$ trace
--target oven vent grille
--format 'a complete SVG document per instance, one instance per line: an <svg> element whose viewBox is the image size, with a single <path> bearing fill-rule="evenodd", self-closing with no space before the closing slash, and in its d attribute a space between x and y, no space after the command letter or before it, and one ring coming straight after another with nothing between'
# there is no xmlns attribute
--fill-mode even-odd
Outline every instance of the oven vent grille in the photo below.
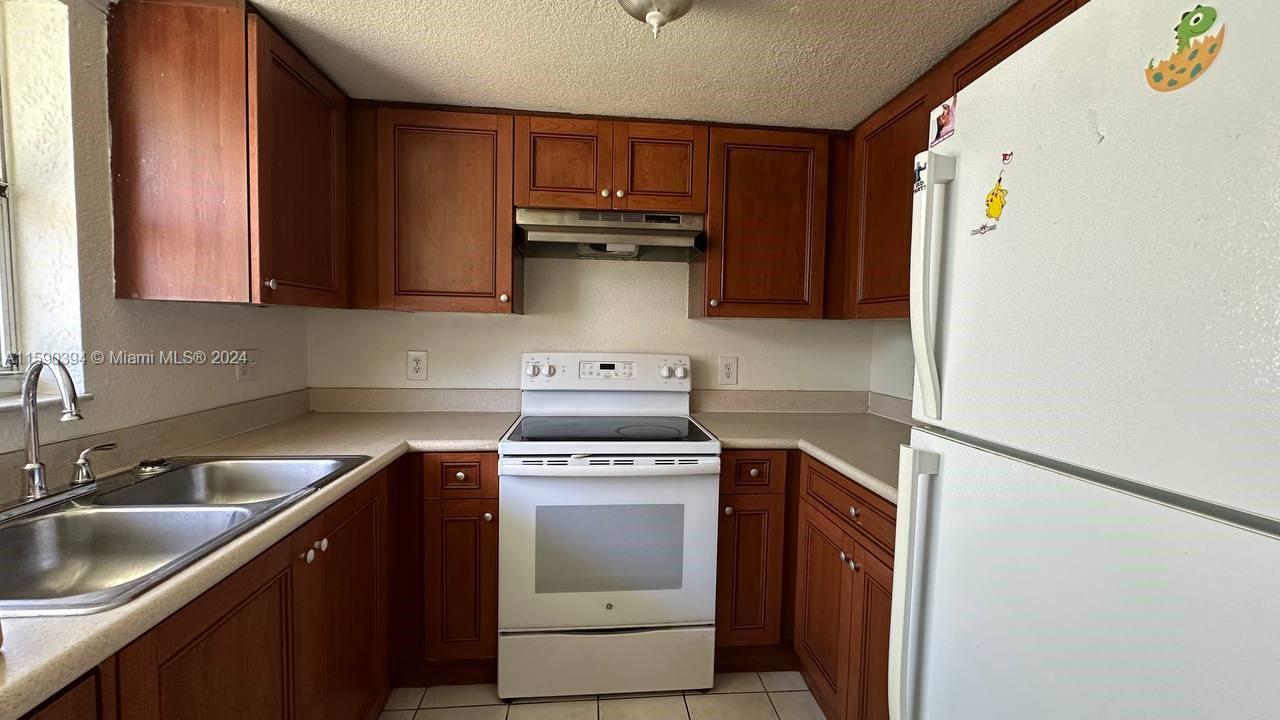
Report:
<svg viewBox="0 0 1280 720"><path fill-rule="evenodd" d="M588 460L588 465L599 466L631 466L635 465L635 460L631 458L592 458Z"/></svg>
<svg viewBox="0 0 1280 720"><path fill-rule="evenodd" d="M568 466L568 459L564 458L550 458L548 459L526 459L522 460L522 465L533 466Z"/></svg>
<svg viewBox="0 0 1280 720"><path fill-rule="evenodd" d="M701 459L695 458L661 458L653 460L655 465L690 465L699 463Z"/></svg>

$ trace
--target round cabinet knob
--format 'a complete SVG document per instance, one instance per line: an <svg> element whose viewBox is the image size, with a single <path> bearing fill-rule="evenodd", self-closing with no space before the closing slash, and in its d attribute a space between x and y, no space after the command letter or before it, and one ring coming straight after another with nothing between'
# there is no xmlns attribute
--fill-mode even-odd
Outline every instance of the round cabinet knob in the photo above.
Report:
<svg viewBox="0 0 1280 720"><path fill-rule="evenodd" d="M751 468L749 471L749 476L753 478L760 477L761 473L760 468Z"/></svg>
<svg viewBox="0 0 1280 720"><path fill-rule="evenodd" d="M733 508L730 506L724 508L724 514L727 516L731 516L734 512Z"/></svg>
<svg viewBox="0 0 1280 720"><path fill-rule="evenodd" d="M659 373L660 377L664 379L669 379L672 375L672 371L670 367L665 365L660 368Z"/></svg>
<svg viewBox="0 0 1280 720"><path fill-rule="evenodd" d="M543 370L543 374L548 377L552 377L556 374L556 370L555 366L551 364L547 364Z"/></svg>
<svg viewBox="0 0 1280 720"><path fill-rule="evenodd" d="M614 193L616 197L620 198L624 197L625 194L623 190L618 190Z"/></svg>
<svg viewBox="0 0 1280 720"><path fill-rule="evenodd" d="M455 472L455 479L459 481L465 481L467 476L465 472L461 471Z"/></svg>
<svg viewBox="0 0 1280 720"><path fill-rule="evenodd" d="M856 507L850 506L849 510L849 514L855 519L859 517L860 511Z"/></svg>
<svg viewBox="0 0 1280 720"><path fill-rule="evenodd" d="M845 563L849 561L847 556L845 552L841 551L839 554L839 558L841 563Z"/></svg>
<svg viewBox="0 0 1280 720"><path fill-rule="evenodd" d="M505 303L509 302L510 298L508 294L503 293L499 295L499 299L501 303Z"/></svg>
<svg viewBox="0 0 1280 720"><path fill-rule="evenodd" d="M682 366L675 369L675 377L678 379L684 379L688 377L688 369Z"/></svg>
<svg viewBox="0 0 1280 720"><path fill-rule="evenodd" d="M314 549L308 549L304 556L306 564L311 564L315 561L316 553Z"/></svg>
<svg viewBox="0 0 1280 720"><path fill-rule="evenodd" d="M487 523L488 522L492 522L494 516L490 513L486 512L482 516L483 521Z"/></svg>
<svg viewBox="0 0 1280 720"><path fill-rule="evenodd" d="M264 285L268 288L274 290L278 288L278 281L273 278L265 280Z"/></svg>
<svg viewBox="0 0 1280 720"><path fill-rule="evenodd" d="M531 377L537 377L540 373L540 368L537 364L532 364L527 366L525 370L527 376Z"/></svg>
<svg viewBox="0 0 1280 720"><path fill-rule="evenodd" d="M610 191L607 189L602 189L601 194L601 196L606 198L610 196Z"/></svg>
<svg viewBox="0 0 1280 720"><path fill-rule="evenodd" d="M848 566L852 572L858 572L861 566L856 563L852 560L848 560Z"/></svg>
<svg viewBox="0 0 1280 720"><path fill-rule="evenodd" d="M709 302L710 307L714 308L718 307L720 303L718 299L711 299Z"/></svg>
<svg viewBox="0 0 1280 720"><path fill-rule="evenodd" d="M327 537L313 543L313 547L323 552L327 551L329 544Z"/></svg>

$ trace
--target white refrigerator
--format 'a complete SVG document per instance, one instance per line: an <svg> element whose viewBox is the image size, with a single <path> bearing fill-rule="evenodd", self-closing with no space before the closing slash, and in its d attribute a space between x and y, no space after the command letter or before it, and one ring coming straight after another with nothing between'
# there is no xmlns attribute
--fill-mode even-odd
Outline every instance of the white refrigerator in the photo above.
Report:
<svg viewBox="0 0 1280 720"><path fill-rule="evenodd" d="M917 372L912 414L919 425L901 454L890 677L891 715L897 720L1280 718L1280 76L1275 73L1280 10L1276 0L1222 0L1210 6L1186 0L1094 0L937 109L930 125L930 150L917 157L911 265L911 332Z"/></svg>

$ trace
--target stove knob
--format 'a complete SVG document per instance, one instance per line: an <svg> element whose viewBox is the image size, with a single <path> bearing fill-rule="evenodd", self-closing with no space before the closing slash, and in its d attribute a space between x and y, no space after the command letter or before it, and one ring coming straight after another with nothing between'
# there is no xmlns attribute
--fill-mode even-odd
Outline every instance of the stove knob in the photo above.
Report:
<svg viewBox="0 0 1280 720"><path fill-rule="evenodd" d="M668 366L665 365L660 368L659 373L660 377L664 379L669 379L672 375L672 369Z"/></svg>
<svg viewBox="0 0 1280 720"><path fill-rule="evenodd" d="M556 373L556 369L554 365L548 363L543 371L543 374L548 377L553 377Z"/></svg>
<svg viewBox="0 0 1280 720"><path fill-rule="evenodd" d="M688 377L688 368L681 366L675 369L675 377L678 379L684 379Z"/></svg>
<svg viewBox="0 0 1280 720"><path fill-rule="evenodd" d="M531 364L525 368L526 375L532 378L537 377L540 373L540 367L536 364Z"/></svg>

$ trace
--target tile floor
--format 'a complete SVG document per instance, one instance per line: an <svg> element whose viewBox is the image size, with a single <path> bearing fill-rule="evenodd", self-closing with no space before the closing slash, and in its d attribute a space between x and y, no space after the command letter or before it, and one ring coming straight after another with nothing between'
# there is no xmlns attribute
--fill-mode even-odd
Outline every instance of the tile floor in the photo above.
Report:
<svg viewBox="0 0 1280 720"><path fill-rule="evenodd" d="M396 688L391 694L380 720L825 720L799 672L717 673L712 690L613 696L609 695L519 700L507 704L499 699L494 685L441 686L428 688Z"/></svg>

